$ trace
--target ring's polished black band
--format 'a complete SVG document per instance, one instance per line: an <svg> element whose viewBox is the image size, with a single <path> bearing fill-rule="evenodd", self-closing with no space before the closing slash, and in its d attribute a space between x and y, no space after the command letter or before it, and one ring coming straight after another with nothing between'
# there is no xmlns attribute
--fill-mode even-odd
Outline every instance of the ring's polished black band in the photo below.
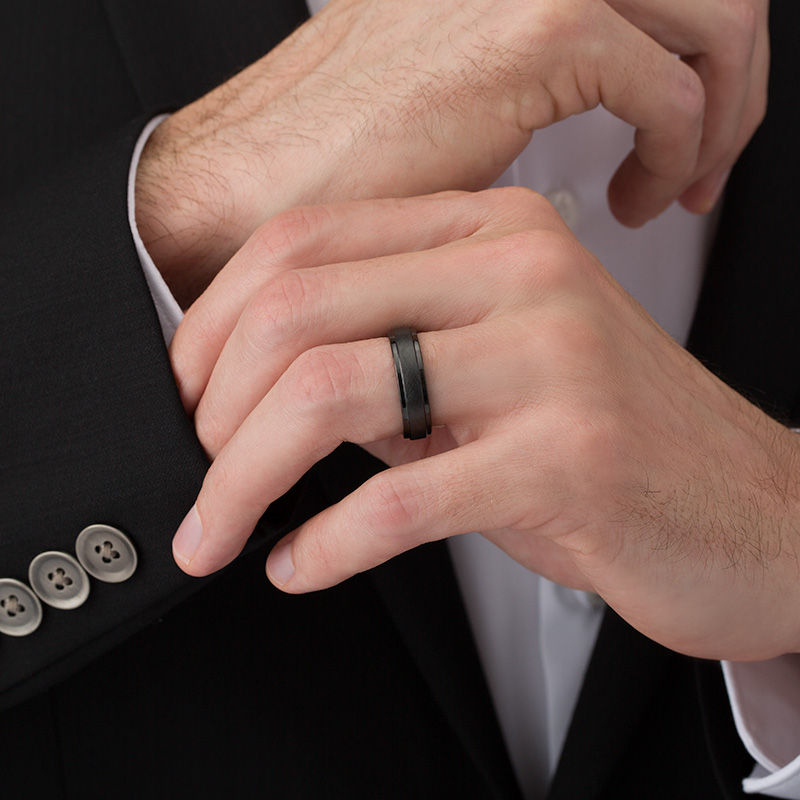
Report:
<svg viewBox="0 0 800 800"><path fill-rule="evenodd" d="M409 439L419 439L424 438L431 433L431 418L423 363L417 333L412 329L404 327L395 329L389 333L389 338L400 390L403 422L403 437Z"/></svg>

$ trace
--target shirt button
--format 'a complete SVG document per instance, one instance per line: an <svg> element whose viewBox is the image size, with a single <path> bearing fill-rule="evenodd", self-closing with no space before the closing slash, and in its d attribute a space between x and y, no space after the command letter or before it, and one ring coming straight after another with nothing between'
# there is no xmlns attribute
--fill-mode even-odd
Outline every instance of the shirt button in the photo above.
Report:
<svg viewBox="0 0 800 800"><path fill-rule="evenodd" d="M109 525L97 524L89 526L80 532L76 540L76 556L88 574L99 580L111 583L119 583L128 579L136 571L138 560L136 550L128 537L121 531Z"/></svg>
<svg viewBox="0 0 800 800"><path fill-rule="evenodd" d="M47 551L36 556L31 563L28 571L29 583L40 599L52 607L65 610L74 609L82 605L88 597L90 588L89 579L85 571L71 555L55 551Z"/></svg>
<svg viewBox="0 0 800 800"><path fill-rule="evenodd" d="M564 188L558 188L545 193L545 198L552 204L562 217L569 228L574 229L578 222L580 214L580 209L577 197L572 191Z"/></svg>
<svg viewBox="0 0 800 800"><path fill-rule="evenodd" d="M29 587L17 580L5 578L0 580L0 632L12 636L20 637L29 635L37 629L42 621L43 613L40 601Z"/></svg>

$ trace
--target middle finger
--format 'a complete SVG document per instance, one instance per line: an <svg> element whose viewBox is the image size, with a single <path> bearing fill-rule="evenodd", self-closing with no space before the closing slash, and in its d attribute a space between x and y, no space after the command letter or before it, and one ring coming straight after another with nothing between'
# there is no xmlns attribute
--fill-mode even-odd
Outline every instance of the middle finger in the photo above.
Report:
<svg viewBox="0 0 800 800"><path fill-rule="evenodd" d="M381 335L403 324L425 331L462 327L480 321L496 309L529 302L540 293L538 283L548 271L538 268L553 250L552 234L545 231L527 231L499 238L456 242L425 252L380 258L356 263L288 271L273 279L249 304L222 351L194 417L199 438L210 456L215 456L292 362L303 352L319 345L353 341Z"/></svg>

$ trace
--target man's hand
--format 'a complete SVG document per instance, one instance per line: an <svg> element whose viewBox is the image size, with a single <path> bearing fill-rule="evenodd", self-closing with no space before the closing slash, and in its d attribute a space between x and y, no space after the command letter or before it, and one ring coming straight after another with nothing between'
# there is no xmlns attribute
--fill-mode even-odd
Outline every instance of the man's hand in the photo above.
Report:
<svg viewBox="0 0 800 800"><path fill-rule="evenodd" d="M270 580L290 593L325 588L426 541L478 529L522 564L560 583L595 590L637 629L668 647L698 656L737 659L765 658L800 649L799 615L777 611L800 606L800 446L796 437L713 376L662 330L575 239L550 204L527 190L507 189L299 209L280 216L262 226L190 310L176 335L171 351L174 368L203 445L214 459L195 504L173 542L176 559L187 573L205 576L236 557L261 514L317 461L344 441L357 442L392 466L287 536L269 556ZM386 332L400 324L418 328L435 428L427 441L403 440L398 386Z"/></svg>
<svg viewBox="0 0 800 800"><path fill-rule="evenodd" d="M767 0L536 0L406 0L336 0L263 59L164 122L148 142L137 176L137 221L143 240L178 300L186 307L262 221L292 206L349 199L412 195L452 188L482 189L496 179L526 145L533 131L601 104L636 128L635 147L610 183L610 204L619 219L629 225L642 225L679 197L692 211L708 211L721 191L725 175L764 114L768 61Z"/></svg>

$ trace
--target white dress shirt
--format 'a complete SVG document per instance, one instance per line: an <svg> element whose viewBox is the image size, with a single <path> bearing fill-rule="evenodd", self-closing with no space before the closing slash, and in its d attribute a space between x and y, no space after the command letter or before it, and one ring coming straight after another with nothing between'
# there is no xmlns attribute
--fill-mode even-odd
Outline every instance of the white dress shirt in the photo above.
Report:
<svg viewBox="0 0 800 800"><path fill-rule="evenodd" d="M451 539L449 547L480 657L514 769L526 798L541 797L554 772L603 614L603 602L597 596L559 586L520 566L477 532ZM522 184L548 195L580 240L673 337L685 344L699 291L704 266L715 218L694 216L675 206L639 231L620 227L608 210L605 193L608 180L632 144L632 130L601 108L536 133L532 142L497 185ZM800 798L800 657L787 656L767 662L722 665L738 731L756 764L752 776L744 781L745 792L762 792L780 798ZM134 185L136 169L145 141L163 117L153 120L141 134L131 165L128 200L131 229L167 343L183 315L139 238L134 215ZM313 12L325 2L308 0Z"/></svg>

